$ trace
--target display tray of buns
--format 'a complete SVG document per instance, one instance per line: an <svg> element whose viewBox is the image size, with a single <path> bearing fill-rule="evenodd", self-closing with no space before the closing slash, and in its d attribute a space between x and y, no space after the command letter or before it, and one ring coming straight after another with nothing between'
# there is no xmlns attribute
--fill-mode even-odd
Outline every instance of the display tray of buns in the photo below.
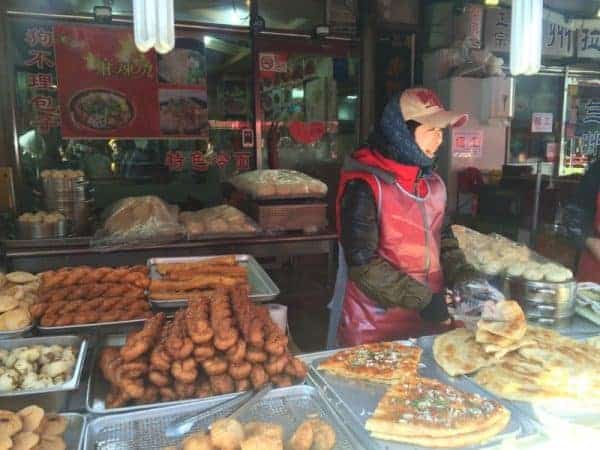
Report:
<svg viewBox="0 0 600 450"><path fill-rule="evenodd" d="M0 339L25 336L33 327L33 319L29 311L30 306L37 302L37 294L39 286L39 278L31 273L18 271L6 274L0 273Z"/></svg>
<svg viewBox="0 0 600 450"><path fill-rule="evenodd" d="M77 413L63 413L59 414L50 412L37 405L33 404L16 411L8 410L0 410L0 448L8 450L21 450L25 449L46 450L70 450L79 449L82 443L85 425L85 417Z"/></svg>
<svg viewBox="0 0 600 450"><path fill-rule="evenodd" d="M99 351L94 359L96 366L91 372L87 398L87 408L91 413L122 412L167 403L224 396L261 387L270 382L279 388L303 381L306 375L306 366L288 351L288 337L272 320L266 307L254 304L249 298L246 285L240 285L227 290L220 290L192 299L186 308L177 311L173 320L167 321L163 313L156 314L144 324L144 328L119 339L109 335L99 346Z"/></svg>
<svg viewBox="0 0 600 450"><path fill-rule="evenodd" d="M284 200L310 198L317 199L324 198L327 194L328 188L326 184L321 181L300 172L294 170L280 169L269 169L265 170L258 170L246 172L235 176L229 180L229 183L239 191L247 195L254 200Z"/></svg>
<svg viewBox="0 0 600 450"><path fill-rule="evenodd" d="M92 328L105 327L142 322L151 315L150 306L146 298L145 291L149 284L148 269L144 266L100 267L77 266L39 273L40 284L37 302L29 307L33 318L38 321L38 329L43 332L70 332Z"/></svg>

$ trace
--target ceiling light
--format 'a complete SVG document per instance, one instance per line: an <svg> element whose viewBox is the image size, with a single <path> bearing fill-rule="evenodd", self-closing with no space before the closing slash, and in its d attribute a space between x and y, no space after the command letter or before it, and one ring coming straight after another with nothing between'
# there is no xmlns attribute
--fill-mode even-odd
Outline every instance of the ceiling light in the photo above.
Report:
<svg viewBox="0 0 600 450"><path fill-rule="evenodd" d="M600 9L599 7L596 13L596 17L600 17Z"/></svg>
<svg viewBox="0 0 600 450"><path fill-rule="evenodd" d="M500 2L500 0L484 0L484 4L487 6L498 6Z"/></svg>
<svg viewBox="0 0 600 450"><path fill-rule="evenodd" d="M510 50L510 70L512 75L531 75L539 72L541 66L542 44L543 0L512 0L511 27Z"/></svg>
<svg viewBox="0 0 600 450"><path fill-rule="evenodd" d="M167 53L173 49L175 44L174 0L133 0L134 32L134 36L136 47L142 52L146 52L152 48L162 54Z"/></svg>

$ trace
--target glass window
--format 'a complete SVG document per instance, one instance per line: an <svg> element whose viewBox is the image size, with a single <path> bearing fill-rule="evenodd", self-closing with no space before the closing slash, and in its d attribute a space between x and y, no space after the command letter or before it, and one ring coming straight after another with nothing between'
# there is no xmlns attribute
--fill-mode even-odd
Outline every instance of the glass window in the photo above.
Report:
<svg viewBox="0 0 600 450"><path fill-rule="evenodd" d="M520 76L516 78L515 95L515 111L511 126L511 136L509 162L515 163L539 160L557 162L560 144L562 109L562 95L556 95L563 92L564 77L552 75L536 75L534 76ZM532 120L541 113L552 115L550 122L542 128L548 130L548 125L552 131L538 132L532 131Z"/></svg>
<svg viewBox="0 0 600 450"><path fill-rule="evenodd" d="M24 37L36 30L36 51L41 49L48 58L55 58L53 45L46 48L40 43L44 33L52 33L54 23L12 19L10 25L16 86L16 113L20 160L25 189L19 197L24 205L42 208L34 194L38 187L41 170L55 168L83 169L92 186L97 207L102 208L124 196L155 194L170 202L195 209L221 203L220 182L239 170L247 170L255 165L253 148L246 148L242 142L242 130L253 127L253 114L250 104L252 89L250 45L247 37L228 34L202 34L178 31L178 52L172 52L170 57L178 59L177 68L187 67L187 71L163 71L158 63L159 82L165 77L176 85L181 75L196 80L197 71L205 81L209 128L208 139L149 139L142 136L135 139L114 138L110 139L64 139L61 134L58 109L58 92L61 86L54 67L40 69L25 62L32 55ZM172 102L164 109L184 107ZM161 131L163 126L163 100L161 96ZM192 40L196 47L193 51L189 45ZM173 113L178 117L182 115L180 110ZM197 114L193 108L187 113Z"/></svg>
<svg viewBox="0 0 600 450"><path fill-rule="evenodd" d="M285 2L285 7L283 7L281 0L260 0L258 4L259 6L259 13L265 20L267 29L292 30L306 32L312 32L316 26L321 24L326 23L325 12L326 14L326 2L322 0L314 0L292 1Z"/></svg>

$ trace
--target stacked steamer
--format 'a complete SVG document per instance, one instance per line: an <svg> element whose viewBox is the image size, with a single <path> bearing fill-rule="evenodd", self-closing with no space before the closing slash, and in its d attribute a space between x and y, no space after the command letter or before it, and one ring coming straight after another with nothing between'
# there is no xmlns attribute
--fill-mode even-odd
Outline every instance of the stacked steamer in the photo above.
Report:
<svg viewBox="0 0 600 450"><path fill-rule="evenodd" d="M172 322L165 322L164 314L160 313L146 322L143 330L129 335L123 347L105 347L101 353L99 364L104 377L112 386L105 403L109 408L120 407L131 403L140 404L198 398L262 388L269 381L280 387L291 385L294 381L303 380L307 373L303 363L291 355L287 348L288 339L271 319L265 306L257 306L249 300L247 286L242 284L226 289L220 289L197 295L191 299L187 307L177 312Z"/></svg>
<svg viewBox="0 0 600 450"><path fill-rule="evenodd" d="M530 322L535 322L543 325L558 326L568 325L575 312L576 284L571 271L565 267L547 260L524 246L498 235L485 235L461 226L453 226L453 230L468 261L482 273L498 281L505 296L518 300L525 311L525 315Z"/></svg>
<svg viewBox="0 0 600 450"><path fill-rule="evenodd" d="M30 311L33 317L39 321L41 327L62 327L74 325L93 324L142 319L150 316L150 307L145 295L145 290L149 285L148 270L145 266L112 267L102 267L96 268L81 266L44 272L39 275L41 281L37 303L31 306Z"/></svg>
<svg viewBox="0 0 600 450"><path fill-rule="evenodd" d="M41 174L43 186L45 207L47 211L56 211L62 214L66 218L69 223L71 232L76 235L86 235L89 231L89 224L91 213L90 203L87 192L87 182L83 172L78 170L44 170Z"/></svg>
<svg viewBox="0 0 600 450"><path fill-rule="evenodd" d="M563 406L567 402L600 410L600 378L597 371L600 366L600 350L591 345L566 338L554 331L528 325L517 303L512 300L499 303L491 315L495 320L479 320L476 331L457 329L439 336L434 341L433 349L435 361L450 375L474 374L474 380L482 386L497 395L511 400L530 401L559 401Z"/></svg>
<svg viewBox="0 0 600 450"><path fill-rule="evenodd" d="M500 433L510 421L510 412L499 403L476 394L465 392L430 378L421 377L417 371L422 350L415 346L408 346L394 342L384 342L362 345L341 351L320 363L319 369L344 378L391 384L381 399L372 415L366 422L365 427L375 438L430 447L460 447L478 444Z"/></svg>
<svg viewBox="0 0 600 450"><path fill-rule="evenodd" d="M323 201L327 193L327 186L322 182L300 172L280 169L282 170L259 170L243 173L232 178L230 182L242 195L244 199L240 207L245 212L265 231L292 231L317 232L327 226L327 203Z"/></svg>

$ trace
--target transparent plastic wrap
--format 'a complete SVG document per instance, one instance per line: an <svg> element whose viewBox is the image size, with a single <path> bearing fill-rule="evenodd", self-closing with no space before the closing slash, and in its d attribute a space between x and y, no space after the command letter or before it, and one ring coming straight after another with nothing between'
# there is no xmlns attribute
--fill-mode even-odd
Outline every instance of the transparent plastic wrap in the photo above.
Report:
<svg viewBox="0 0 600 450"><path fill-rule="evenodd" d="M467 261L486 276L497 276L502 275L512 278L521 278L528 281L543 281L555 283L560 283L572 280L573 276L571 270L540 255L523 245L515 242L503 236L494 233L486 235L462 226L454 225L452 228L461 248L465 254Z"/></svg>
<svg viewBox="0 0 600 450"><path fill-rule="evenodd" d="M484 280L475 280L462 283L454 287L453 294L453 302L454 308L453 315L455 319L464 322L466 328L473 330L476 328L477 321L483 317L489 317L493 312L493 308L496 303L506 300L504 294L494 287L488 282Z"/></svg>
<svg viewBox="0 0 600 450"><path fill-rule="evenodd" d="M126 246L150 242L155 243L163 243L175 241L181 239L185 236L185 229L178 221L178 208L168 204L156 196L140 196L121 199L105 210L105 218L103 226L96 234L93 239L91 245L104 247L115 246Z"/></svg>
<svg viewBox="0 0 600 450"><path fill-rule="evenodd" d="M257 233L259 229L258 225L250 218L236 208L228 205L221 205L216 207L208 208L196 211L187 211L179 214L179 221L185 228L189 240L211 237L238 235L249 235Z"/></svg>
<svg viewBox="0 0 600 450"><path fill-rule="evenodd" d="M300 198L322 198L326 196L328 188L326 184L303 173L297 171L280 169L282 170L257 170L240 174L232 178L230 182L236 189L247 194L257 200L277 199Z"/></svg>

